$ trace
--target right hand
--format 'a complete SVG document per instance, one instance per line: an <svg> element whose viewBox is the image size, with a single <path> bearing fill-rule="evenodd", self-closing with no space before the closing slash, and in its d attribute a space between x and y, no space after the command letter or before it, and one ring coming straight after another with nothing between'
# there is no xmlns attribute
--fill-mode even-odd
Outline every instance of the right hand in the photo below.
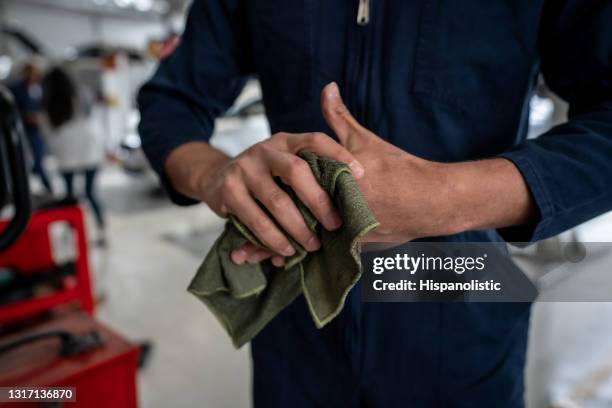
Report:
<svg viewBox="0 0 612 408"><path fill-rule="evenodd" d="M308 251L317 251L321 244L315 233L308 228L297 207L286 193L274 182L274 177L278 177L293 189L299 198L327 230L334 230L340 227L342 222L329 196L318 183L307 163L296 154L303 150L308 150L327 158L347 163L351 168L356 178L361 178L364 173L363 167L345 148L323 133L309 133L299 134L277 133L270 138L251 147L236 157L223 161L201 181L201 198L214 212L223 217L233 214L252 231L267 248L258 248L251 244L233 251L231 257L234 262L240 264L245 262L256 263L271 256L275 265L282 265L284 257L293 255L295 251L289 241L257 202L261 203L269 212L280 226Z"/></svg>

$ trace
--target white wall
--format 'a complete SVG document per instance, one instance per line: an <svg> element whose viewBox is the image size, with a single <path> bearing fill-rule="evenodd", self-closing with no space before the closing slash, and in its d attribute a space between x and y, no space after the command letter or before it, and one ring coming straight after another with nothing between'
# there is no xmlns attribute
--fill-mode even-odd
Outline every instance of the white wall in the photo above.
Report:
<svg viewBox="0 0 612 408"><path fill-rule="evenodd" d="M165 25L160 21L139 19L129 19L110 16L93 15L80 12L37 5L18 1L4 1L3 8L4 20L18 25L40 42L50 54L55 56L64 55L67 49L86 43L99 42L138 48L143 48L151 37L161 37L166 31Z"/></svg>
<svg viewBox="0 0 612 408"><path fill-rule="evenodd" d="M165 35L167 30L161 22L137 21L128 21L123 19L111 18L106 18L102 20L101 29L101 35L104 41L114 44L119 44L139 48L145 47L151 37L161 37Z"/></svg>

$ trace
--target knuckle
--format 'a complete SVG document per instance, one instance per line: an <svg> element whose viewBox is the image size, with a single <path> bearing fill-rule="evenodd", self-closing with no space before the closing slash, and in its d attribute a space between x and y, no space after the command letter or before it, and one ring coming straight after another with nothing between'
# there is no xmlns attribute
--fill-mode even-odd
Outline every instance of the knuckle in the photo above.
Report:
<svg viewBox="0 0 612 408"><path fill-rule="evenodd" d="M258 154L261 148L261 146L262 142L258 142L250 147L245 152L241 154L237 160L243 160L241 161L247 160Z"/></svg>
<svg viewBox="0 0 612 408"><path fill-rule="evenodd" d="M326 142L328 138L329 137L325 134L321 132L314 132L311 137L314 144L321 144Z"/></svg>
<svg viewBox="0 0 612 408"><path fill-rule="evenodd" d="M237 179L241 178L242 175L247 165L248 161L249 160L243 157L241 157L236 159L228 169L227 174L233 178Z"/></svg>
<svg viewBox="0 0 612 408"><path fill-rule="evenodd" d="M269 247L276 252L282 252L288 244L288 243L285 239L285 238L277 234L275 234L270 238Z"/></svg>
<svg viewBox="0 0 612 408"><path fill-rule="evenodd" d="M271 136L272 141L273 140L276 141L285 139L287 137L287 133L285 132L278 132Z"/></svg>
<svg viewBox="0 0 612 408"><path fill-rule="evenodd" d="M228 216L230 210L229 209L228 205L224 204L226 203L222 203L215 207L216 209L216 211L215 212L220 216L224 218Z"/></svg>
<svg viewBox="0 0 612 408"><path fill-rule="evenodd" d="M316 194L313 199L313 200L310 204L311 209L317 216L321 216L325 217L334 212L334 207L329 197L326 193L322 192Z"/></svg>
<svg viewBox="0 0 612 408"><path fill-rule="evenodd" d="M224 179L221 186L222 195L226 198L230 198L235 196L238 190L240 182L239 178L232 174L228 174Z"/></svg>
<svg viewBox="0 0 612 408"><path fill-rule="evenodd" d="M247 157L248 157L250 161L251 159L256 160L262 160L260 159L267 154L271 149L270 143L267 143L265 140L254 145L249 149Z"/></svg>
<svg viewBox="0 0 612 408"><path fill-rule="evenodd" d="M280 211L286 209L289 204L289 199L286 195L282 190L274 190L268 197L268 207L273 211Z"/></svg>
<svg viewBox="0 0 612 408"><path fill-rule="evenodd" d="M248 174L248 172L250 158L248 154L240 157L235 160L233 166L229 169L229 173L234 176L237 177L241 176L243 174Z"/></svg>
<svg viewBox="0 0 612 408"><path fill-rule="evenodd" d="M296 156L293 156L288 171L289 179L294 180L298 178L303 177L306 172L310 171L308 164L303 160Z"/></svg>
<svg viewBox="0 0 612 408"><path fill-rule="evenodd" d="M301 224L295 226L294 230L292 234L298 242L299 242L304 246L308 245L307 244L309 239L315 235L308 227L305 223L301 223Z"/></svg>
<svg viewBox="0 0 612 408"><path fill-rule="evenodd" d="M330 210L331 208L331 204L330 199L328 195L325 191L321 191L316 194L315 201L315 205L319 208L323 210Z"/></svg>
<svg viewBox="0 0 612 408"><path fill-rule="evenodd" d="M283 238L276 233L274 233L273 226L265 217L257 217L252 220L251 227L252 231L261 239L261 241L274 251L278 251L283 249Z"/></svg>
<svg viewBox="0 0 612 408"><path fill-rule="evenodd" d="M258 148L258 152L262 154L267 154L277 149L274 148L268 143L262 142L260 142Z"/></svg>
<svg viewBox="0 0 612 408"><path fill-rule="evenodd" d="M266 217L260 216L255 216L251 221L250 226L253 231L258 235L260 236L260 238L264 237L268 231L270 224Z"/></svg>
<svg viewBox="0 0 612 408"><path fill-rule="evenodd" d="M333 110L336 114L341 115L346 115L348 112L348 110L345 104L343 103L339 103L333 106Z"/></svg>

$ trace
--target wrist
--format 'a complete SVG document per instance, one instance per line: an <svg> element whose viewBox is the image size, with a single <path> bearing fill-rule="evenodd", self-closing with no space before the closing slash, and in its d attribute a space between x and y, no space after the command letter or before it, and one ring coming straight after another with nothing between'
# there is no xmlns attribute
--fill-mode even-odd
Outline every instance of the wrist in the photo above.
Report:
<svg viewBox="0 0 612 408"><path fill-rule="evenodd" d="M507 160L498 158L477 161L446 164L446 169L449 201L452 205L449 221L449 228L455 233L471 230L497 228L524 224L534 220L534 206L533 199L524 179L514 164Z"/></svg>
<svg viewBox="0 0 612 408"><path fill-rule="evenodd" d="M474 224L472 208L470 206L473 182L466 173L466 169L453 163L429 162L432 187L435 192L430 196L434 199L429 203L432 212L431 216L434 220L433 227L428 236L443 236L457 234L472 229Z"/></svg>
<svg viewBox="0 0 612 408"><path fill-rule="evenodd" d="M201 200L207 202L203 193L211 186L222 170L231 159L228 156L222 155L212 157L208 157L204 160L199 160L191 165L190 171L189 184L191 189L197 193Z"/></svg>
<svg viewBox="0 0 612 408"><path fill-rule="evenodd" d="M477 211L474 201L474 187L479 183L485 183L484 179L478 180L470 167L470 163L439 163L440 178L443 186L441 198L444 203L442 212L440 218L444 220L446 227L445 235L451 235L475 229L477 224Z"/></svg>
<svg viewBox="0 0 612 408"><path fill-rule="evenodd" d="M457 169L454 164L431 161L416 157L408 154L404 162L406 171L399 177L412 185L407 199L405 190L399 189L394 189L395 201L409 204L402 204L403 213L399 218L408 223L403 228L407 233L409 239L451 235L470 229L471 224L463 205L469 195L469 186L464 177L458 177Z"/></svg>
<svg viewBox="0 0 612 408"><path fill-rule="evenodd" d="M193 142L180 146L172 151L165 163L165 170L172 185L180 192L192 198L206 202L205 191L207 186L211 183L215 176L220 170L231 158L222 152L212 147L208 143L202 142Z"/></svg>

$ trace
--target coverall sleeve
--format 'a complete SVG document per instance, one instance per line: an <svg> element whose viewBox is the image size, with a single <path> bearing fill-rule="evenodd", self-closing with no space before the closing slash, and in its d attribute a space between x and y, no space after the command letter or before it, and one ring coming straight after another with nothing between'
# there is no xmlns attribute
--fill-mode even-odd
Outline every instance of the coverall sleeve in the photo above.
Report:
<svg viewBox="0 0 612 408"><path fill-rule="evenodd" d="M143 149L153 168L159 175L163 186L173 202L181 206L197 202L182 195L173 189L164 172L165 161L172 150L185 143L195 141L208 141L213 132L215 118L225 112L233 103L253 70L250 49L248 42L248 22L241 0L194 0L187 19L186 27L178 47L171 55L161 62L155 74L139 91L138 102L141 118L139 129Z"/></svg>
<svg viewBox="0 0 612 408"><path fill-rule="evenodd" d="M525 242L535 241L551 237L612 209L612 2L608 0L569 0L565 1L548 1L545 6L541 23L540 42L541 71L549 88L569 103L570 108L567 122L553 128L538 138L525 141L512 150L501 155L510 160L519 168L530 189L540 214L536 222L530 225L503 229L498 232L508 241Z"/></svg>

